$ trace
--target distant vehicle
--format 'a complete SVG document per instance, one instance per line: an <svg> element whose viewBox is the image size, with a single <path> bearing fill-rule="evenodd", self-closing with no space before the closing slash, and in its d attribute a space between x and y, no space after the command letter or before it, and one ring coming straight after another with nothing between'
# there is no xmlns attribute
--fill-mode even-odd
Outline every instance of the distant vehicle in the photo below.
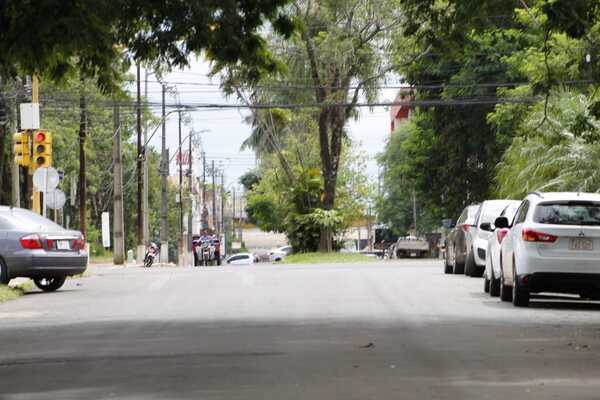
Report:
<svg viewBox="0 0 600 400"><path fill-rule="evenodd" d="M514 200L485 200L481 205L476 215L474 225L470 228L470 232L472 241L472 246L467 248L467 256L464 271L465 275L473 277L479 277L483 276L485 268L488 239L492 237L493 225L494 221L509 204L514 204Z"/></svg>
<svg viewBox="0 0 600 400"><path fill-rule="evenodd" d="M400 258L411 257L420 258L424 257L429 251L429 244L427 240L423 238L414 236L405 236L398 239L394 247L395 257Z"/></svg>
<svg viewBox="0 0 600 400"><path fill-rule="evenodd" d="M255 263L255 259L252 253L239 253L234 255L233 255L226 260L227 265L228 264L235 265L251 265Z"/></svg>
<svg viewBox="0 0 600 400"><path fill-rule="evenodd" d="M54 291L62 287L67 277L83 273L86 269L89 255L85 249L85 241L80 231L67 230L46 218L28 210L12 207L0 206L0 230L2 234L0 238L0 283L6 284L13 278L21 277L32 278L36 286L42 290L48 292Z"/></svg>
<svg viewBox="0 0 600 400"><path fill-rule="evenodd" d="M155 259L159 252L159 249L157 245L153 242L152 242L147 246L146 250L143 263L144 267L150 268L153 264Z"/></svg>
<svg viewBox="0 0 600 400"><path fill-rule="evenodd" d="M498 228L511 228L501 246L501 269L500 296L503 301L512 301L514 306L528 307L531 293L547 292L577 294L583 298L600 299L600 195L588 193L541 193L537 192L528 195L519 207L512 223L505 217L500 217L494 222Z"/></svg>
<svg viewBox="0 0 600 400"><path fill-rule="evenodd" d="M494 230L491 237L488 240L486 256L486 264L484 275L484 292L489 292L492 297L499 296L500 286L500 276L501 272L500 265L500 251L502 242L508 232L508 228L500 228L493 226ZM521 202L522 201L511 201L505 208L500 215L501 217L505 217L510 221L512 221Z"/></svg>
<svg viewBox="0 0 600 400"><path fill-rule="evenodd" d="M472 228L474 227L476 216L480 206L479 204L474 204L466 207L450 231L446 240L444 265L445 263L445 273L463 274L468 252L468 249L472 247Z"/></svg>
<svg viewBox="0 0 600 400"><path fill-rule="evenodd" d="M271 262L274 262L281 261L288 255L292 253L293 249L291 246L284 246L270 252L269 253L269 258Z"/></svg>

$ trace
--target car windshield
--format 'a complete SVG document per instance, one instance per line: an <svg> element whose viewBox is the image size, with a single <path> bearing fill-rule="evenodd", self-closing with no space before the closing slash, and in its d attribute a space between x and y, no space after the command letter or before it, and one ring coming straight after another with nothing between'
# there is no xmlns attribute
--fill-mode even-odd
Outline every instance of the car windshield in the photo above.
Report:
<svg viewBox="0 0 600 400"><path fill-rule="evenodd" d="M26 231L39 232L55 232L64 230L64 228L48 219L42 216L27 210L14 208L3 212L0 215L4 223L3 225L7 225L15 229Z"/></svg>
<svg viewBox="0 0 600 400"><path fill-rule="evenodd" d="M507 206L507 203L503 202L491 202L487 203L482 211L482 214L479 221L479 224L486 223L491 223L495 221L495 220L502 212Z"/></svg>
<svg viewBox="0 0 600 400"><path fill-rule="evenodd" d="M535 210L533 218L534 222L545 224L570 225L595 225L600 226L600 203L588 202L562 202L558 203L544 203L537 206Z"/></svg>
<svg viewBox="0 0 600 400"><path fill-rule="evenodd" d="M475 224L475 219L480 207L480 205L472 205L474 206L469 206L467 209L467 217L465 221L466 224L471 224L469 225Z"/></svg>

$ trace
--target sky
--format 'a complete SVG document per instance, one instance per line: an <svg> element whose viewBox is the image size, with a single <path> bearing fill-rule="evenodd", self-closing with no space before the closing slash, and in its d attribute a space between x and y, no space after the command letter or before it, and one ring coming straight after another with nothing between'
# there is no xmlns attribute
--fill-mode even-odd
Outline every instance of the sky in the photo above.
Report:
<svg viewBox="0 0 600 400"><path fill-rule="evenodd" d="M239 185L239 177L255 166L255 158L252 151L239 151L243 142L250 134L251 128L243 120L250 113L246 110L226 109L218 110L198 110L190 113L190 121L182 125L182 137L185 138L191 130L197 131L208 130L200 134L202 146L209 164L213 161L225 171L226 186ZM167 95L166 104L187 103L238 104L237 99L225 97L218 87L219 81L217 77L211 79L208 75L209 63L197 60L184 70L175 70L164 77L163 81L174 90ZM380 107L372 110L362 109L359 120L350 122L348 127L351 138L357 142L368 158L366 174L373 179L377 179L378 169L375 157L384 147L389 131L390 121L388 108ZM178 125L177 112L167 116L166 130L167 134L167 146L172 156L178 149ZM161 84L151 74L148 78L148 102L153 103L161 103ZM393 101L397 89L383 89L379 96L379 100ZM148 143L160 152L161 138L160 127ZM194 175L201 174L201 162L194 157ZM142 97L145 90L145 73L142 68ZM153 108L155 116L160 119L160 108ZM173 175L177 169L173 162L170 170ZM183 148L187 149L187 141ZM149 132L154 131L151 126Z"/></svg>

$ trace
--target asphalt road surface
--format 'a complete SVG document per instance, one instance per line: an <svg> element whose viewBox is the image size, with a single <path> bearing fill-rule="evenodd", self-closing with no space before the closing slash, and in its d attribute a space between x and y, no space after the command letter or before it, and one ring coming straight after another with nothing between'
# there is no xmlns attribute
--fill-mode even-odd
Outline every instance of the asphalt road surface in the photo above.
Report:
<svg viewBox="0 0 600 400"><path fill-rule="evenodd" d="M519 309L483 294L481 279L443 275L440 261L391 261L360 265L320 265L304 266L266 265L211 268L126 268L91 269L91 277L69 280L62 291L50 294L36 292L0 306L0 399L14 399L384 399L598 399L600 395L600 304L565 298L536 298L529 309Z"/></svg>

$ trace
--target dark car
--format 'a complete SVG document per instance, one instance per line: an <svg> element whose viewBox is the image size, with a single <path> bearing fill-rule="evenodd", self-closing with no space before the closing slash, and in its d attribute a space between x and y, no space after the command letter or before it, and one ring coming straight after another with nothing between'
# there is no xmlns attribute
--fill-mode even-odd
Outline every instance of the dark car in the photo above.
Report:
<svg viewBox="0 0 600 400"><path fill-rule="evenodd" d="M46 218L28 210L14 207L0 206L0 283L6 284L13 278L21 277L32 278L37 286L44 291L55 291L63 285L67 277L83 273L87 268L88 257L83 236L79 231L67 230Z"/></svg>
<svg viewBox="0 0 600 400"><path fill-rule="evenodd" d="M474 204L466 207L463 211L450 232L446 240L446 249L444 262L445 266L445 273L463 274L468 252L472 245L472 231L475 227L475 220L481 204Z"/></svg>

